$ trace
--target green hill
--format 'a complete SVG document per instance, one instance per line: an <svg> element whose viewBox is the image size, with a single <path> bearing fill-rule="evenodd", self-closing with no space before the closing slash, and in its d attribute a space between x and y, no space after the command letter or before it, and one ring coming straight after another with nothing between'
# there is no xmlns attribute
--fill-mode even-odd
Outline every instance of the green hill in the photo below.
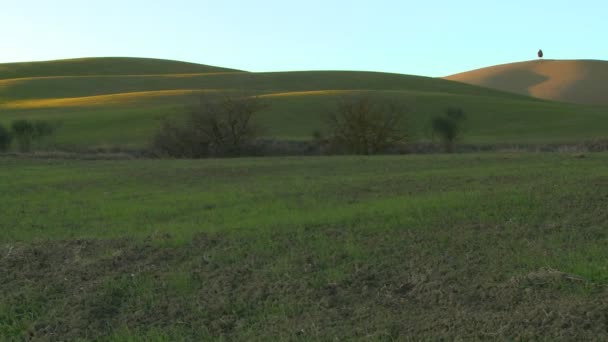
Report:
<svg viewBox="0 0 608 342"><path fill-rule="evenodd" d="M461 106L469 116L467 142L480 144L497 143L542 143L575 141L608 134L608 111L604 108L551 102L447 80L407 75L367 72L330 71L251 73L180 62L144 59L100 58L36 63L0 64L0 110L0 124L19 118L44 119L60 123L61 128L47 144L57 146L99 147L106 146L139 147L145 145L158 125L159 118L169 115L181 115L190 104L195 104L201 91L213 94L231 93L260 95L272 105L257 118L266 136L284 139L309 139L312 132L323 127L321 115L332 109L340 96L361 92L373 92L376 96L401 103L410 109L409 122L417 140L429 140L425 132L430 118L449 106Z"/></svg>
<svg viewBox="0 0 608 342"><path fill-rule="evenodd" d="M0 79L31 77L66 76L101 75L136 75L159 74L192 73L204 73L237 71L237 70L184 62L158 59L144 58L110 57L103 58L85 58L35 62L27 62L0 64Z"/></svg>

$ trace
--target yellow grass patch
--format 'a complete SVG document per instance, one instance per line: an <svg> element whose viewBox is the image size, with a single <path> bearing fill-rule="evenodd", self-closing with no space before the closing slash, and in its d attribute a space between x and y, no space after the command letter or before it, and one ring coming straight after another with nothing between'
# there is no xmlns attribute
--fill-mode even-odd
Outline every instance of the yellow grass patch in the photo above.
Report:
<svg viewBox="0 0 608 342"><path fill-rule="evenodd" d="M321 90L319 91L301 91L287 92L275 93L262 95L259 97L264 98L286 97L299 96L308 96L329 95L333 95L351 93L354 91L350 90Z"/></svg>
<svg viewBox="0 0 608 342"><path fill-rule="evenodd" d="M37 99L21 100L11 101L3 104L2 107L8 109L30 109L53 108L76 107L91 107L98 106L121 105L140 102L144 101L148 101L153 98L157 99L162 98L182 96L196 94L202 91L198 89L189 89L185 90L167 90L123 93L115 94L82 97L68 98ZM211 90L204 90L208 92Z"/></svg>

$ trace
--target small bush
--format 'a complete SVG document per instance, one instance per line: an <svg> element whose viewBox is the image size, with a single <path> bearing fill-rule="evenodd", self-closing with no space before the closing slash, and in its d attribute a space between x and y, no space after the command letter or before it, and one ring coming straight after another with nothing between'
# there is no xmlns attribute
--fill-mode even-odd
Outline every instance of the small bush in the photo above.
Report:
<svg viewBox="0 0 608 342"><path fill-rule="evenodd" d="M6 152L9 148L11 144L13 138L11 133L7 128L2 125L0 125L0 152Z"/></svg>
<svg viewBox="0 0 608 342"><path fill-rule="evenodd" d="M37 121L33 122L26 120L17 120L12 122L12 130L18 144L19 150L22 152L30 152L33 141L41 139L46 136L52 135L56 128L51 124L45 121Z"/></svg>
<svg viewBox="0 0 608 342"><path fill-rule="evenodd" d="M152 144L155 151L160 154L178 158L202 158L208 156L209 142L204 135L196 134L196 130L185 123L174 122L175 120L167 118L163 120L159 129L153 138Z"/></svg>
<svg viewBox="0 0 608 342"><path fill-rule="evenodd" d="M194 107L183 122L172 119L165 119L152 141L153 147L158 153L175 157L200 158L210 156L234 156L244 154L258 135L259 131L253 122L254 115L268 106L255 97L247 96L212 99L203 95L198 106Z"/></svg>
<svg viewBox="0 0 608 342"><path fill-rule="evenodd" d="M461 138L464 128L463 124L466 119L466 116L463 110L459 108L448 108L445 112L445 116L434 117L431 121L431 125L434 137L437 135L442 142L445 152L450 153L454 152L456 141Z"/></svg>
<svg viewBox="0 0 608 342"><path fill-rule="evenodd" d="M17 141L20 152L26 152L30 151L32 142L34 135L35 130L33 125L30 121L24 120L17 120L12 122L12 130L15 137Z"/></svg>
<svg viewBox="0 0 608 342"><path fill-rule="evenodd" d="M337 147L342 146L351 153L368 155L379 153L396 144L405 141L408 136L404 129L405 110L393 103L378 101L366 94L341 99L335 111L326 116L331 135L324 139L318 132L313 136L316 141L326 141L332 146Z"/></svg>

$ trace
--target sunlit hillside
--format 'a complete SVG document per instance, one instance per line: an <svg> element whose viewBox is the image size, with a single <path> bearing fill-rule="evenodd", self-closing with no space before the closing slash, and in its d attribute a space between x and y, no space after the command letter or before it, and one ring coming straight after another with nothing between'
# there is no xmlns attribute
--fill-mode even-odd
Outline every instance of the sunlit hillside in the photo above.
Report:
<svg viewBox="0 0 608 342"><path fill-rule="evenodd" d="M605 89L608 84L608 62L596 60L537 60L531 61L494 66L448 76L447 79L495 89L527 95L550 100L592 105L608 105L608 97Z"/></svg>

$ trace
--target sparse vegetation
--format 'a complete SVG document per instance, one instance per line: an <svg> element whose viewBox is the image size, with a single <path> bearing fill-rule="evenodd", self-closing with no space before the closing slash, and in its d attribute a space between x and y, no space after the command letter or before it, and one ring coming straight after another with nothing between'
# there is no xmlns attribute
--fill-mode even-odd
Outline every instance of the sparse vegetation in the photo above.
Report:
<svg viewBox="0 0 608 342"><path fill-rule="evenodd" d="M608 138L604 137L605 138L597 138L587 141L583 142L579 148L586 150L590 152L603 152L608 151Z"/></svg>
<svg viewBox="0 0 608 342"><path fill-rule="evenodd" d="M173 118L166 118L153 140L153 148L162 154L177 157L199 158L210 156L233 156L242 155L258 135L259 130L253 121L254 115L267 106L256 97L249 96L212 98L202 95L198 105L191 110L184 121L180 122Z"/></svg>
<svg viewBox="0 0 608 342"><path fill-rule="evenodd" d="M368 155L384 152L387 148L403 142L407 139L408 135L405 128L405 118L406 112L404 108L392 102L375 99L368 94L362 94L351 97L344 97L340 100L336 109L327 115L326 120L329 127L329 135L326 139L332 146L343 147L350 152L357 154ZM322 139L319 133L315 132L313 137L316 141Z"/></svg>
<svg viewBox="0 0 608 342"><path fill-rule="evenodd" d="M464 111L461 108L451 107L445 110L445 116L441 116L435 117L431 120L431 124L434 138L438 138L442 143L445 152L452 153L455 151L455 145L457 140L461 138L464 131L464 122L466 118Z"/></svg>

